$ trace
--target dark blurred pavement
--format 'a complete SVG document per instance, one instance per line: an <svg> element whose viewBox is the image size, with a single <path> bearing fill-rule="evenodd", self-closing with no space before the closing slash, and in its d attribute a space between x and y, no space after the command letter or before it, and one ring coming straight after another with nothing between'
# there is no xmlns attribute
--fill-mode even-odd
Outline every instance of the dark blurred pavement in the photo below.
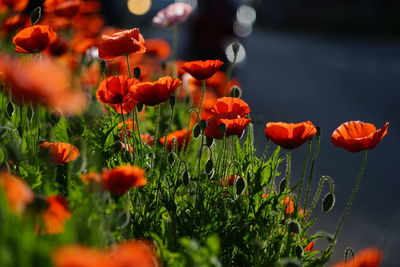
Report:
<svg viewBox="0 0 400 267"><path fill-rule="evenodd" d="M362 153L351 153L330 144L330 134L340 123L352 120L360 120L373 123L379 128L387 121L391 123L388 134L377 147L369 152L366 171L357 196L339 238L334 254L333 261L343 260L344 249L349 246L356 250L372 246L379 246L384 252L384 267L400 267L400 260L396 253L400 252L400 179L397 168L400 161L400 144L398 136L400 135L400 40L384 40L371 38L353 38L268 31L257 29L243 42L247 52L247 60L237 67L237 75L242 84L245 100L251 105L253 116L261 122L256 129L256 143L259 151L263 150L266 140L263 133L265 122L272 121L299 122L309 120L322 128L322 138L321 151L316 167L314 178L314 191L319 177L329 175L335 180L337 201L333 210L329 214L315 213L318 219L311 231L324 230L333 233L352 190L354 180L362 159ZM300 176L302 163L306 153L305 147L294 151L294 175ZM319 242L320 247L326 247L326 243Z"/></svg>

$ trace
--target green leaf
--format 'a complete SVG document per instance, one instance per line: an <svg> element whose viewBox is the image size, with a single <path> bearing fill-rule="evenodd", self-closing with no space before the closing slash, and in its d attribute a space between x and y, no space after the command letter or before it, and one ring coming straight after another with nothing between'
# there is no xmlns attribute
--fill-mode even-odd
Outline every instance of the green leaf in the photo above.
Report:
<svg viewBox="0 0 400 267"><path fill-rule="evenodd" d="M59 121L56 125L53 130L53 133L55 141L60 142L64 142L68 143L69 142L68 127L68 122L65 117L62 116Z"/></svg>
<svg viewBox="0 0 400 267"><path fill-rule="evenodd" d="M41 7L36 7L32 12L30 18L32 26L33 25L35 25L41 18Z"/></svg>
<svg viewBox="0 0 400 267"><path fill-rule="evenodd" d="M335 195L333 193L329 193L323 198L322 205L322 210L326 213L330 212L333 208L335 204Z"/></svg>

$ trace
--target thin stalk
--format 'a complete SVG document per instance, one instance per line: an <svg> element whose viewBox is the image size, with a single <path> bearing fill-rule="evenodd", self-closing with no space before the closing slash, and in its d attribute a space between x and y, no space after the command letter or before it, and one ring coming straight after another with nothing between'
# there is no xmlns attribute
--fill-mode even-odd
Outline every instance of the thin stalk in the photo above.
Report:
<svg viewBox="0 0 400 267"><path fill-rule="evenodd" d="M201 120L201 110L205 95L206 89L206 81L204 80L202 80L202 94L200 103L198 109L198 114Z"/></svg>
<svg viewBox="0 0 400 267"><path fill-rule="evenodd" d="M286 155L287 159L285 179L287 184L287 186L285 187L290 188L291 169L292 157L292 150L289 150Z"/></svg>
<svg viewBox="0 0 400 267"><path fill-rule="evenodd" d="M363 158L361 166L356 177L355 186L354 184L353 190L349 199L346 205L345 209L335 233L332 244L334 244L340 231L346 217L350 209L355 198L362 179L364 171L365 171L367 156L367 150L363 150Z"/></svg>
<svg viewBox="0 0 400 267"><path fill-rule="evenodd" d="M156 111L157 115L156 125L155 134L155 141L153 145L151 167L152 172L152 176L153 176L155 168L154 163L155 165L155 157L156 149L158 141L158 134L160 119L161 108L161 104L159 104Z"/></svg>
<svg viewBox="0 0 400 267"><path fill-rule="evenodd" d="M317 140L315 152L314 152L312 161L310 169L309 180L308 178L307 190L304 205L304 210L306 211L308 203L308 201L311 189L311 183L312 181L315 164L316 161L318 157L320 149L320 140L321 142L320 134L317 135Z"/></svg>
<svg viewBox="0 0 400 267"><path fill-rule="evenodd" d="M138 150L138 155L141 155L143 152L143 147L141 137L140 128L139 124L137 108L135 107L133 111L134 121L136 122L136 126L138 135L138 146L140 150L139 152ZM141 164L142 162L143 156L139 156L140 160L141 158ZM134 135L134 128L133 130L133 137Z"/></svg>
<svg viewBox="0 0 400 267"><path fill-rule="evenodd" d="M126 59L128 74L129 78L132 78L131 70L130 63L129 55L124 56L126 57Z"/></svg>
<svg viewBox="0 0 400 267"><path fill-rule="evenodd" d="M304 162L303 166L301 179L299 191L297 198L296 205L295 207L297 208L299 205L299 201L301 198L304 181L307 168L309 160L311 155L312 149L312 138L309 142L308 146L308 150L305 161Z"/></svg>

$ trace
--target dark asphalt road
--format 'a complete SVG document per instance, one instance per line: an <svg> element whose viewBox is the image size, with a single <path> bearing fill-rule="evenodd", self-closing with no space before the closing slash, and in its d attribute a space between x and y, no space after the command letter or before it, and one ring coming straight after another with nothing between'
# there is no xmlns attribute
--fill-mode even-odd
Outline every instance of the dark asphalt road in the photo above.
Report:
<svg viewBox="0 0 400 267"><path fill-rule="evenodd" d="M255 30L251 36L245 39L244 44L247 50L247 61L237 67L237 75L243 86L244 98L252 108L253 115L259 118L262 123L257 126L257 145L259 150L263 149L265 138L262 130L266 121L277 121L296 122L310 120L322 128L322 140L321 151L314 178L329 175L335 180L337 200L336 205L330 213L318 215L318 220L311 231L323 229L329 232L334 232L354 183L354 179L362 159L362 153L351 153L331 145L330 134L340 123L351 120L360 120L373 123L381 128L387 120L391 123L388 134L374 150L369 151L366 171L358 194L340 235L333 259L336 261L342 259L344 249L349 246L357 250L371 246L378 246L384 250L384 267L400 267L400 260L396 253L400 252L400 177L398 168L400 164L400 103L400 41L372 39L355 39L344 37L320 36L305 34L286 33ZM306 152L304 147L293 152L295 174L300 175L300 168ZM326 246L321 241L319 246Z"/></svg>

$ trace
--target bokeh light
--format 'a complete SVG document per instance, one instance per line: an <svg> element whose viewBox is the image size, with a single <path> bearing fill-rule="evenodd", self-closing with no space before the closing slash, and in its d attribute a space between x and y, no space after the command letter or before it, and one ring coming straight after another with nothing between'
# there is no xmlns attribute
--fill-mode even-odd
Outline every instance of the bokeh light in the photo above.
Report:
<svg viewBox="0 0 400 267"><path fill-rule="evenodd" d="M243 25L251 25L255 22L256 18L256 12L254 8L250 6L246 5L241 5L237 10L236 17L238 22Z"/></svg>
<svg viewBox="0 0 400 267"><path fill-rule="evenodd" d="M152 4L152 1L150 0L128 0L127 5L129 11L135 15L143 15L147 13L150 9Z"/></svg>

